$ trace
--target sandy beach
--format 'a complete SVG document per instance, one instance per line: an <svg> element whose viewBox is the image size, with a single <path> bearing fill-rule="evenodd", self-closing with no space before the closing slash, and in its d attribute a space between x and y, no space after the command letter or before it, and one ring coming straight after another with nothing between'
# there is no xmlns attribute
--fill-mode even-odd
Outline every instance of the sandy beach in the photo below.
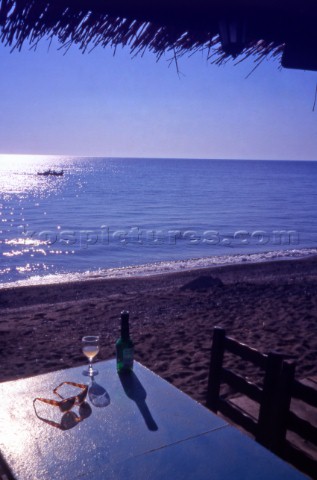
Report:
<svg viewBox="0 0 317 480"><path fill-rule="evenodd" d="M217 325L224 327L228 334L264 352L274 350L292 355L297 364L295 375L299 378L317 374L317 258L312 258L233 266L191 271L150 277L122 279L111 279L53 285L0 289L1 381L24 377L86 363L81 350L81 337L86 334L101 334L101 349L98 360L114 357L114 345L119 333L119 317L122 309L129 310L131 335L135 343L135 358L200 402L205 402L209 356L213 327ZM250 376L256 376L256 372L249 371Z"/></svg>

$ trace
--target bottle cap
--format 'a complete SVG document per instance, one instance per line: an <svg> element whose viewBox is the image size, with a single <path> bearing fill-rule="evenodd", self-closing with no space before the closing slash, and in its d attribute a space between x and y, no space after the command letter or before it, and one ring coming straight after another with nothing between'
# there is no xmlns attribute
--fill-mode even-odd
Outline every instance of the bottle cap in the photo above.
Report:
<svg viewBox="0 0 317 480"><path fill-rule="evenodd" d="M125 311L125 310L121 312L121 319L124 320L129 320L129 311Z"/></svg>

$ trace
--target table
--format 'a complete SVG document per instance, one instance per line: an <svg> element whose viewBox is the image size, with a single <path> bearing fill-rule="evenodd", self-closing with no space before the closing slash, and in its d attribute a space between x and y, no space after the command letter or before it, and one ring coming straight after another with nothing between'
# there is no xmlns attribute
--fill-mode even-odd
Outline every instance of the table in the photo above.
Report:
<svg viewBox="0 0 317 480"><path fill-rule="evenodd" d="M84 409L86 418L67 430L55 428L36 417L33 406L34 397L54 398L52 391L60 382L69 381L84 383L90 380L82 375L83 366L0 384L1 405L0 412L0 451L15 480L110 480L114 479L135 480L149 479L198 480L209 479L218 480L273 480L277 479L302 480L306 477L179 390L137 362L131 375L119 376L116 372L115 360L96 363L99 373L94 379L91 391L96 396L90 396ZM57 416L62 416L58 408L42 404L45 411Z"/></svg>

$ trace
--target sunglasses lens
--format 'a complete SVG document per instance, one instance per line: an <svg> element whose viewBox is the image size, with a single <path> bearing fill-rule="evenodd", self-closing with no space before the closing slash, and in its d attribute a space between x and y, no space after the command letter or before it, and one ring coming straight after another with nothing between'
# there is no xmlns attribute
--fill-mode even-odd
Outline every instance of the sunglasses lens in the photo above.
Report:
<svg viewBox="0 0 317 480"><path fill-rule="evenodd" d="M75 398L73 397L64 400L60 402L60 409L62 412L66 412L70 410L74 405L75 401Z"/></svg>

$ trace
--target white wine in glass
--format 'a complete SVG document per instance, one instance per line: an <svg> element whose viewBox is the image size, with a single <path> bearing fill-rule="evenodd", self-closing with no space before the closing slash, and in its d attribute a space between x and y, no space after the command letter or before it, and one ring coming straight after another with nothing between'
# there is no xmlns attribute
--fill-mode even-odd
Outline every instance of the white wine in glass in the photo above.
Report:
<svg viewBox="0 0 317 480"><path fill-rule="evenodd" d="M94 369L92 365L92 362L95 356L98 354L99 350L99 336L84 336L82 339L82 350L85 356L88 358L89 362L88 370L84 370L82 373L86 376L90 376L91 377L98 374L98 370Z"/></svg>

